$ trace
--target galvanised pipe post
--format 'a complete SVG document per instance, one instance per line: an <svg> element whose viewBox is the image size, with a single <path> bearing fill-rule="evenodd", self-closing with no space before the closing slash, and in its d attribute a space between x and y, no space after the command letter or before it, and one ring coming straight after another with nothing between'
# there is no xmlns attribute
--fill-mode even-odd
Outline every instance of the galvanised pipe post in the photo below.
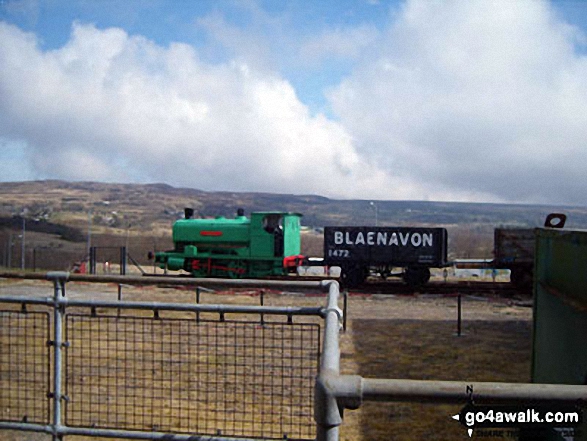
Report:
<svg viewBox="0 0 587 441"><path fill-rule="evenodd" d="M346 332L347 328L348 310L348 290L345 289L343 292L343 332Z"/></svg>
<svg viewBox="0 0 587 441"><path fill-rule="evenodd" d="M62 436L59 431L61 427L61 401L63 397L61 392L62 388L62 348L63 344L62 335L64 311L63 297L65 297L65 284L69 274L65 272L51 272L47 274L47 279L52 280L54 284L54 306L54 330L53 349L54 353L53 388L52 396L53 400L53 434L52 432L53 441L61 440Z"/></svg>
<svg viewBox="0 0 587 441"><path fill-rule="evenodd" d="M327 378L333 376L337 377L340 372L340 360L339 333L341 328L342 312L338 307L339 287L338 282L324 282L324 286L328 288L328 294L327 305L323 312L325 323L323 348L319 374L316 381L315 390L314 416L317 426L317 441L339 441L339 427L342 423L342 407L339 407L336 396L332 394L327 384Z"/></svg>

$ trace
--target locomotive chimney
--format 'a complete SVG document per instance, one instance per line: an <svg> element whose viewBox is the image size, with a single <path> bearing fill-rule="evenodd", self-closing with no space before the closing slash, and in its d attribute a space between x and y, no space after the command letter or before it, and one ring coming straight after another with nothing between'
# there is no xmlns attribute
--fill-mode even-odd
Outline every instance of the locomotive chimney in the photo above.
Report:
<svg viewBox="0 0 587 441"><path fill-rule="evenodd" d="M185 219L190 219L192 218L194 214L194 210L191 208L186 208L188 207L184 208L184 215Z"/></svg>
<svg viewBox="0 0 587 441"><path fill-rule="evenodd" d="M237 211L237 216L240 217L244 216L244 214L245 212L243 208L238 208Z"/></svg>

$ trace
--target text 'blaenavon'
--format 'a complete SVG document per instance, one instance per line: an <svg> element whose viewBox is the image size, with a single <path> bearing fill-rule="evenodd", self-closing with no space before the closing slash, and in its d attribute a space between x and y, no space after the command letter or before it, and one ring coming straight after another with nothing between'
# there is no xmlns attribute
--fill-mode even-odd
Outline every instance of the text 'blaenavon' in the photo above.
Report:
<svg viewBox="0 0 587 441"><path fill-rule="evenodd" d="M433 233L426 233L394 232L390 234L387 232L359 232L355 234L351 232L334 231L334 243L337 245L353 245L396 246L404 246L411 245L415 247L422 247L433 246Z"/></svg>

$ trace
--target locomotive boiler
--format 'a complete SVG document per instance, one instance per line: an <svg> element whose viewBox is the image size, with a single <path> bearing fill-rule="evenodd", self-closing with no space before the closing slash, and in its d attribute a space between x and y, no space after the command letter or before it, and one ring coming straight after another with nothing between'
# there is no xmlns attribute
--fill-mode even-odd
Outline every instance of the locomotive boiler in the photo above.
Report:
<svg viewBox="0 0 587 441"><path fill-rule="evenodd" d="M172 235L174 250L155 253L155 261L160 268L168 270L185 270L195 277L246 278L255 278L279 275L284 275L296 269L302 258L300 254L300 222L301 214L288 212L253 212L248 219L240 208L235 219L230 219L220 216L213 219L193 219L193 210L185 209L185 219L178 220L173 224Z"/></svg>

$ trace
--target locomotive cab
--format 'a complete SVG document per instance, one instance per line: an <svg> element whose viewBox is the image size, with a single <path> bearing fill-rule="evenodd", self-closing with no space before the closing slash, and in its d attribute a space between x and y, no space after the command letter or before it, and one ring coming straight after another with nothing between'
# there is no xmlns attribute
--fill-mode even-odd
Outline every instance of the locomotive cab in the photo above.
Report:
<svg viewBox="0 0 587 441"><path fill-rule="evenodd" d="M297 213L271 212L251 213L251 255L279 258L282 259L287 256L298 255L300 252L300 221L301 215Z"/></svg>

